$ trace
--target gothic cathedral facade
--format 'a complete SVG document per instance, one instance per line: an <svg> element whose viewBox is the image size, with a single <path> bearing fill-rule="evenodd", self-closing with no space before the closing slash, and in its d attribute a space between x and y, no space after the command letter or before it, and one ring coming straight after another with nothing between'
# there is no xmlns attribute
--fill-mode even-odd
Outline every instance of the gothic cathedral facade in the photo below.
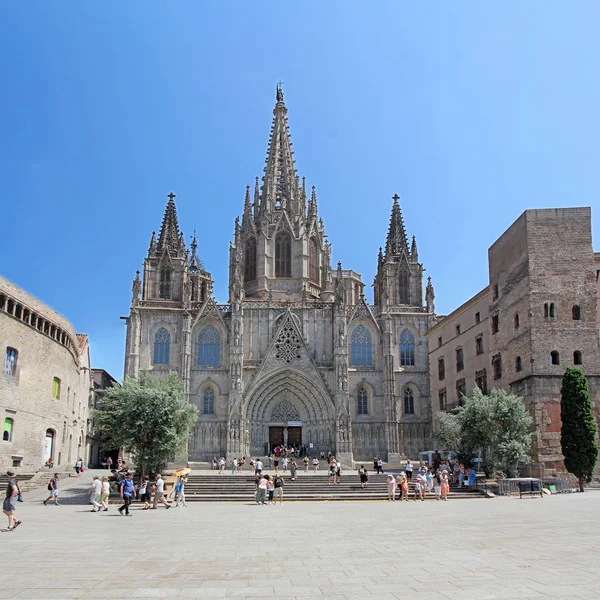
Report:
<svg viewBox="0 0 600 600"><path fill-rule="evenodd" d="M158 239L153 232L142 275L136 274L127 329L125 375L136 378L143 369L157 376L173 371L180 373L189 401L198 407L198 419L188 445L188 462L204 463L214 456L263 456L277 443L306 445L311 454L331 451L348 464L378 456L393 463L430 448L432 418L429 398L427 332L434 322L434 291L429 279L423 300L423 272L414 235L409 246L397 195L393 203L385 248L379 248L372 306L365 297L360 274L331 264L331 249L318 211L315 187L308 191L305 178L300 179L296 171L283 91L278 87L262 184L257 177L253 193L247 185L241 221L237 217L229 262L229 303L220 305L213 299L211 274L199 258L195 237L188 251L179 227L173 193L169 197Z"/></svg>

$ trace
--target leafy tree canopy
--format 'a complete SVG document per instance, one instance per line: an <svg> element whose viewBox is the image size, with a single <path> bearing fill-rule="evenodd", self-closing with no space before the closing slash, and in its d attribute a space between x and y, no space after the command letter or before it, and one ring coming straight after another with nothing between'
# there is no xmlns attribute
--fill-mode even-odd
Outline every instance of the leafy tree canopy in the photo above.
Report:
<svg viewBox="0 0 600 600"><path fill-rule="evenodd" d="M185 398L180 377L174 373L161 378L151 377L147 372L142 372L138 381L127 377L121 387L113 387L102 391L98 409L94 415L97 430L106 445L113 447L124 447L132 453L134 460L144 474L158 471L185 449L188 438L197 416L197 408L189 404Z"/></svg>

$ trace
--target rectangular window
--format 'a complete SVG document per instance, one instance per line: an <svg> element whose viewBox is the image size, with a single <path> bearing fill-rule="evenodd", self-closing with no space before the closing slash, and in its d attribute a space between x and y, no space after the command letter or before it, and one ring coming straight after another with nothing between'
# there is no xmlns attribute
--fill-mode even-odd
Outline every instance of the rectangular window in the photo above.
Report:
<svg viewBox="0 0 600 600"><path fill-rule="evenodd" d="M480 312L476 312L475 315L475 324L479 324L480 322Z"/></svg>
<svg viewBox="0 0 600 600"><path fill-rule="evenodd" d="M438 347L441 347L442 345L442 337L440 337L442 336L438 337Z"/></svg>
<svg viewBox="0 0 600 600"><path fill-rule="evenodd" d="M466 379L462 378L456 381L456 391L457 401L460 406L464 403L464 396L466 396L466 385L465 380Z"/></svg>
<svg viewBox="0 0 600 600"><path fill-rule="evenodd" d="M499 293L498 284L493 284L493 296L492 300L494 301L498 299L499 295Z"/></svg>
<svg viewBox="0 0 600 600"><path fill-rule="evenodd" d="M484 369L480 371L476 371L476 375L475 382L477 387L481 390L483 394L487 394L487 377L486 370Z"/></svg>
<svg viewBox="0 0 600 600"><path fill-rule="evenodd" d="M438 394L439 398L439 406L440 410L446 410L447 408L447 400L446 389L444 388L440 390Z"/></svg>
<svg viewBox="0 0 600 600"><path fill-rule="evenodd" d="M457 324L455 328L456 330L456 335L459 336L461 332L461 329L460 324Z"/></svg>
<svg viewBox="0 0 600 600"><path fill-rule="evenodd" d="M520 327L520 319L518 311L514 316L514 327L515 331L518 331Z"/></svg>
<svg viewBox="0 0 600 600"><path fill-rule="evenodd" d="M438 374L439 380L443 380L445 377L445 363L444 358L439 358L438 363Z"/></svg>
<svg viewBox="0 0 600 600"><path fill-rule="evenodd" d="M357 409L358 415L368 415L368 398L366 394L363 394L365 395L359 393L358 398L358 404Z"/></svg>
<svg viewBox="0 0 600 600"><path fill-rule="evenodd" d="M492 318L492 333L494 334L498 333L499 329L499 316L497 315L493 315Z"/></svg>
<svg viewBox="0 0 600 600"><path fill-rule="evenodd" d="M492 359L493 376L495 380L501 379L502 377L502 368L501 355L497 353Z"/></svg>
<svg viewBox="0 0 600 600"><path fill-rule="evenodd" d="M457 350L456 348L456 367L458 373L464 369L464 361L463 350L462 348L458 348Z"/></svg>
<svg viewBox="0 0 600 600"><path fill-rule="evenodd" d="M483 354L484 350L483 343L483 335L478 335L475 341L476 343L476 355L480 355Z"/></svg>
<svg viewBox="0 0 600 600"><path fill-rule="evenodd" d="M52 399L60 399L60 395L61 381L59 378L55 377L53 378L52 393Z"/></svg>
<svg viewBox="0 0 600 600"><path fill-rule="evenodd" d="M4 373L8 375L12 376L16 375L17 362L18 354L17 350L11 347L7 347L6 350L4 368Z"/></svg>

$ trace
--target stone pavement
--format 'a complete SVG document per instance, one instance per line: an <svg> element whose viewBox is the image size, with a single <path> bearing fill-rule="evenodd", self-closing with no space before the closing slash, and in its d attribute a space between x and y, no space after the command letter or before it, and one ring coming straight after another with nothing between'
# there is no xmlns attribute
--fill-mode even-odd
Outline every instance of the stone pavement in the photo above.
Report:
<svg viewBox="0 0 600 600"><path fill-rule="evenodd" d="M600 492L540 498L411 503L367 502L309 502L260 507L252 504L194 504L187 508L135 512L131 518L121 517L112 506L109 512L91 514L82 494L92 477L88 472L78 480L71 478L66 485L64 506L42 506L45 489L28 495L17 511L24 524L14 532L0 533L0 556L3 577L0 598L205 598L260 598L418 600L549 598L559 599L600 598L600 530L598 523Z"/></svg>

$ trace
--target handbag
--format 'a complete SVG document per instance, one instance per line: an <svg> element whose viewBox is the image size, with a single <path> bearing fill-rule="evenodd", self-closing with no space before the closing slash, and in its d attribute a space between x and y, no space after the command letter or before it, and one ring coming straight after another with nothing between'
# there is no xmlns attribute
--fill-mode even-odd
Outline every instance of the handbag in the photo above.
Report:
<svg viewBox="0 0 600 600"><path fill-rule="evenodd" d="M16 496L17 502L22 502L24 501L18 483L16 484L17 490L17 498Z"/></svg>

